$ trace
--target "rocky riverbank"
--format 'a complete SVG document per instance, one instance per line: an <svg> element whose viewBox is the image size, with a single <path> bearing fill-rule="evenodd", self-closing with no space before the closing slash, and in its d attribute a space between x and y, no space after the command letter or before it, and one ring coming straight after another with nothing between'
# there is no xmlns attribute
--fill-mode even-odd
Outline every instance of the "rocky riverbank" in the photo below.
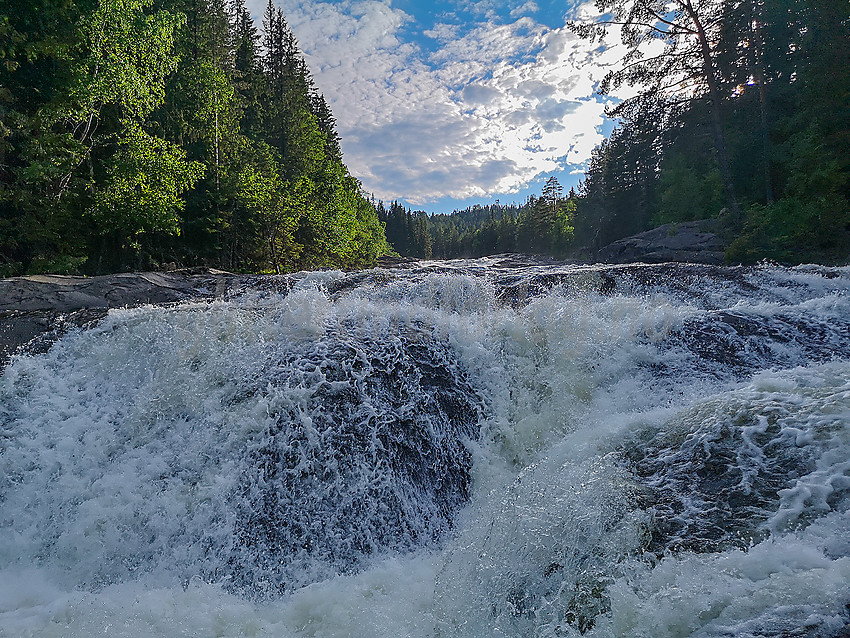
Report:
<svg viewBox="0 0 850 638"><path fill-rule="evenodd" d="M133 307L148 304L166 304L192 299L210 299L224 297L247 288L287 290L298 275L240 275L208 268L194 268L163 272L123 273L90 277L54 275L37 275L0 279L0 369L17 352L43 353L62 335L72 328L91 326L104 317L110 308ZM692 222L675 226L668 225L618 241L602 249L595 257L600 262L617 263L677 261L719 265L723 260L723 242L706 226L711 222ZM384 257L377 264L383 268L404 268L418 262L412 258ZM527 265L529 258L506 254L501 266ZM340 285L352 285L358 280L355 276Z"/></svg>
<svg viewBox="0 0 850 638"><path fill-rule="evenodd" d="M597 260L604 263L629 263L640 262L649 263L682 262L719 265L724 263L724 254L728 244L716 233L716 220L702 220L678 224L667 224L614 242L601 249L596 256Z"/></svg>
<svg viewBox="0 0 850 638"><path fill-rule="evenodd" d="M38 275L0 279L0 366L4 366L12 355L24 348L29 352L43 352L58 338L70 329L90 325L98 321L112 308L168 303L192 299L214 298L224 296L242 286L249 277L211 269L202 268L163 272L127 273L90 277L51 275Z"/></svg>

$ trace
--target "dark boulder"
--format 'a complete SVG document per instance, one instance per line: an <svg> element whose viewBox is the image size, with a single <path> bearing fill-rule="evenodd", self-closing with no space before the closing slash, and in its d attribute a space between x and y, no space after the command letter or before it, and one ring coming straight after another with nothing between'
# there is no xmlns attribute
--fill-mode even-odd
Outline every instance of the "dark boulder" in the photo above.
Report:
<svg viewBox="0 0 850 638"><path fill-rule="evenodd" d="M225 580L235 590L252 597L268 598L339 573L356 573L374 556L409 552L440 541L453 524L458 511L469 500L472 471L471 442L477 440L483 403L449 346L423 331L401 327L398 336L377 339L331 336L288 355L261 373L262 383L246 401L269 400L273 422L247 460L237 506L234 543Z"/></svg>
<svg viewBox="0 0 850 638"><path fill-rule="evenodd" d="M674 262L687 262L718 265L723 263L726 243L716 232L716 223L712 220L704 220L675 224L667 224L614 242L601 249L595 256L598 261L606 263L623 263L642 262L651 263Z"/></svg>

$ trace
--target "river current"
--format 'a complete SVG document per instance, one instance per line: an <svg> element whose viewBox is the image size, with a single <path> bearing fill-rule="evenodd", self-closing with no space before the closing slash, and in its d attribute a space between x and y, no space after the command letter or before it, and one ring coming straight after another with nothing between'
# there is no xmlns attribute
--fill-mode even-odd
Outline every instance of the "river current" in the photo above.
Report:
<svg viewBox="0 0 850 638"><path fill-rule="evenodd" d="M499 257L472 261L418 262L399 268L258 278L225 299L113 310L93 328L68 332L44 354L18 354L0 374L0 637L46 636L505 637L555 636L836 638L850 635L850 268L760 266L743 268L685 265L573 266Z"/></svg>

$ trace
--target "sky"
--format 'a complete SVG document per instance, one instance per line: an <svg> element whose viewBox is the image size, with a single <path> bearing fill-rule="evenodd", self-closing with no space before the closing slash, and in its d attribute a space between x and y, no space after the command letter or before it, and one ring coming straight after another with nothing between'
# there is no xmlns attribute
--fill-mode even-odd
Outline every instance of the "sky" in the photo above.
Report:
<svg viewBox="0 0 850 638"><path fill-rule="evenodd" d="M564 27L568 20L592 13L592 3L581 4L581 0L276 0L300 44L318 87L325 96L337 120L346 165L368 193L386 202L397 200L414 209L440 213L476 204L523 202L529 194L539 194L546 179L554 174L566 190L579 182L591 152L613 128L604 115L605 104L612 100L595 95L596 86L617 58L616 50L600 48L576 37ZM259 23L267 0L250 0L246 3Z"/></svg>

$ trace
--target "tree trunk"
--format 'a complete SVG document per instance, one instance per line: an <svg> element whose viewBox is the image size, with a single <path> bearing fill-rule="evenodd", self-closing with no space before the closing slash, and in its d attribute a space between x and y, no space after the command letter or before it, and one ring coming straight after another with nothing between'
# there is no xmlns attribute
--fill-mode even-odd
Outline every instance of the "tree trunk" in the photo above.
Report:
<svg viewBox="0 0 850 638"><path fill-rule="evenodd" d="M727 150L721 110L722 104L722 98L718 84L709 42L701 21L693 8L690 0L685 0L684 6L698 34L705 77L709 90L709 95L712 105L712 123L718 162L725 195L726 204L736 223L741 221L741 213L735 192Z"/></svg>
<svg viewBox="0 0 850 638"><path fill-rule="evenodd" d="M762 144L763 148L764 176L765 199L767 204L772 204L774 200L771 175L771 158L772 154L769 131L766 84L766 75L764 65L764 41L762 36L760 2L755 0L755 14L753 18L753 47L755 58L753 71L755 79L758 84L760 109Z"/></svg>

